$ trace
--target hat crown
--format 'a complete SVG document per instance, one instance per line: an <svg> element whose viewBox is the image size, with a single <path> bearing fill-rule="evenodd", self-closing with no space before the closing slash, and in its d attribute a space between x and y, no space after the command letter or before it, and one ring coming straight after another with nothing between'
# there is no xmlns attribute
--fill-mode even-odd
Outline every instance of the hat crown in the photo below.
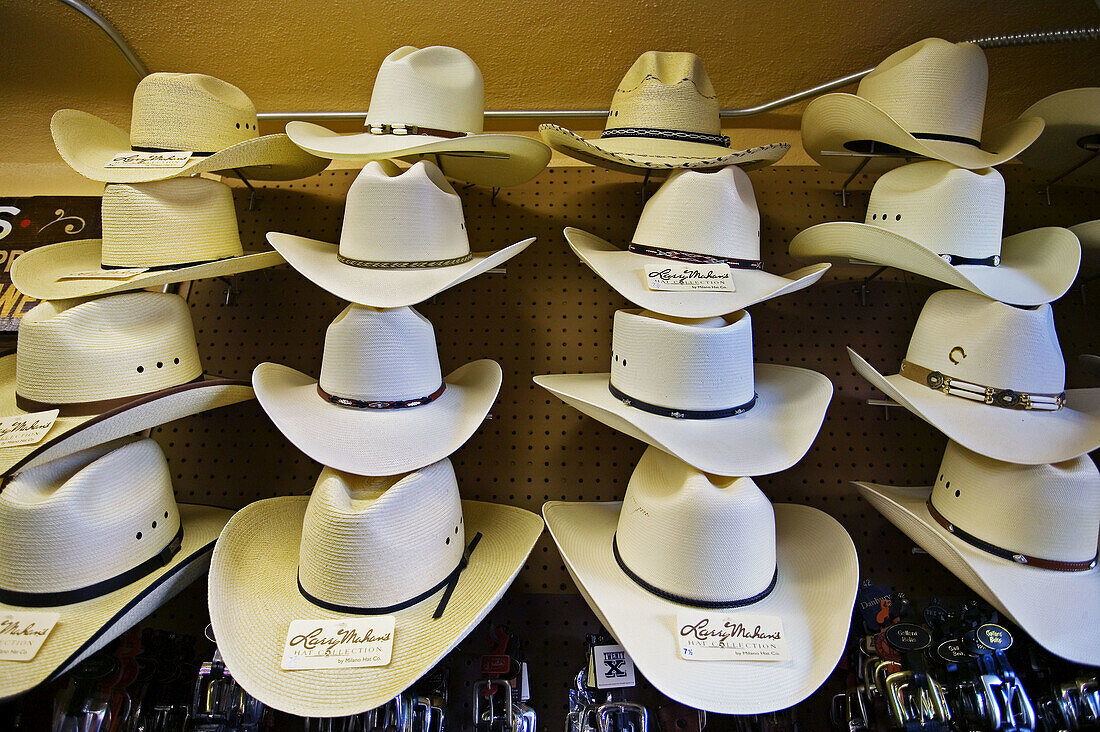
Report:
<svg viewBox="0 0 1100 732"><path fill-rule="evenodd" d="M145 76L134 90L130 136L132 147L212 153L257 137L257 113L254 105L247 95L234 85L203 74L157 72Z"/></svg>
<svg viewBox="0 0 1100 732"><path fill-rule="evenodd" d="M329 326L326 335L319 385L324 391L334 396L361 401L395 401L417 399L433 393L443 384L432 324L418 312L409 307L381 309L351 304Z"/></svg>
<svg viewBox="0 0 1100 732"><path fill-rule="evenodd" d="M746 310L721 317L704 319L688 319L666 316L642 310L618 310L614 316L610 384L628 397L664 408L694 410L715 410L735 407L749 402L754 397L754 379L751 320Z"/></svg>
<svg viewBox="0 0 1100 732"><path fill-rule="evenodd" d="M396 263L438 262L463 258L471 253L465 226L461 200L440 169L431 161L420 161L404 171L391 173L380 162L370 162L361 171L348 192L339 246L340 256L361 262Z"/></svg>
<svg viewBox="0 0 1100 732"><path fill-rule="evenodd" d="M745 599L759 594L768 588L776 570L776 540L774 511L769 501L750 478L711 476L654 447L648 447L630 477L617 527L615 541L624 564L645 582L665 592L703 602Z"/></svg>
<svg viewBox="0 0 1100 732"><path fill-rule="evenodd" d="M148 438L119 440L80 452L17 473L0 495L0 587L8 590L37 593L72 591L114 577L159 554L172 541L180 526L180 515L174 499L170 473L163 452L156 442Z"/></svg>
<svg viewBox="0 0 1100 732"><path fill-rule="evenodd" d="M997 547L1029 556L1065 562L1084 562L1096 557L1100 532L1100 473L1088 454L1057 464L1022 465L994 460L971 451L953 442L949 442L931 496L931 501L936 510L953 525Z"/></svg>
<svg viewBox="0 0 1100 732"><path fill-rule="evenodd" d="M113 295L91 300L43 301L24 316L20 324L16 357L16 394L27 399L61 405L140 395L187 383L201 377L202 369L189 309L183 298L174 294L139 291Z"/></svg>
<svg viewBox="0 0 1100 732"><path fill-rule="evenodd" d="M750 179L742 169L736 166L728 166L711 172L683 169L674 171L645 204L632 241L642 245L738 259L760 260L760 216Z"/></svg>
<svg viewBox="0 0 1100 732"><path fill-rule="evenodd" d="M921 161L896 168L882 175L872 188L865 223L889 230L907 238L938 255L951 255L977 259L1000 255L1005 197L1005 182L1000 173L991 167L977 172L961 168L939 161Z"/></svg>
<svg viewBox="0 0 1100 732"><path fill-rule="evenodd" d="M856 94L883 110L908 132L919 134L950 135L980 142L988 79L988 69L984 51L974 43L953 43L937 38L928 38L902 49L888 57L860 81Z"/></svg>
<svg viewBox="0 0 1100 732"><path fill-rule="evenodd" d="M433 46L421 49L405 45L391 53L383 60L376 77L365 125L415 125L457 132L482 133L484 121L484 91L482 74L473 59L459 49L443 46Z"/></svg>
<svg viewBox="0 0 1100 732"><path fill-rule="evenodd" d="M990 387L1030 393L1055 394L1062 392L1065 386L1065 363L1055 331L1051 307L1048 303L1031 309L1015 307L964 290L944 290L931 294L917 319L905 360L951 377Z"/></svg>
<svg viewBox="0 0 1100 732"><path fill-rule="evenodd" d="M222 182L196 177L182 177L167 180L134 184L111 184L106 186L101 202L102 222L101 264L116 267L157 267L187 264L240 256L243 252L231 189Z"/></svg>
<svg viewBox="0 0 1100 732"><path fill-rule="evenodd" d="M701 60L694 53L647 51L636 60L617 87L611 103L605 130L637 127L694 132L712 135L721 135L720 112L717 96Z"/></svg>
<svg viewBox="0 0 1100 732"><path fill-rule="evenodd" d="M438 585L457 567L465 546L462 509L457 481L450 460L445 459L403 476L367 477L344 473L327 467L322 470L309 501L304 519L299 559L299 581L308 594L330 603L363 608L382 608L401 603Z"/></svg>

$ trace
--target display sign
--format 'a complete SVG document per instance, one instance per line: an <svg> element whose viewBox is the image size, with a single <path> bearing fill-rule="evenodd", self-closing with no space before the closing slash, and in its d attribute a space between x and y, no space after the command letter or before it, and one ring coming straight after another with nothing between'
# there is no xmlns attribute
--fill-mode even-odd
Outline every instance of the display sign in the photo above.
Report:
<svg viewBox="0 0 1100 732"><path fill-rule="evenodd" d="M726 615L695 612L679 612L677 616L677 644L679 656L684 660L695 661L789 661L789 652L781 618L775 616L751 614Z"/></svg>
<svg viewBox="0 0 1100 732"><path fill-rule="evenodd" d="M688 265L673 265L647 269L645 273L648 289L656 291L703 291L734 292L735 288L732 278L730 265L724 264L704 265L690 264Z"/></svg>
<svg viewBox="0 0 1100 732"><path fill-rule="evenodd" d="M288 630L282 656L282 669L287 670L327 669L385 666L390 663L395 629L395 615L339 619L293 620Z"/></svg>

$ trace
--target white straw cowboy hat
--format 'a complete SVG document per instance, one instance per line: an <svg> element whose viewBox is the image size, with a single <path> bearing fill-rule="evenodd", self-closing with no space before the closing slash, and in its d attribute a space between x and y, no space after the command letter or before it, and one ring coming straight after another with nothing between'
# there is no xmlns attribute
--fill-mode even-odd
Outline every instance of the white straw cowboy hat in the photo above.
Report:
<svg viewBox="0 0 1100 732"><path fill-rule="evenodd" d="M890 170L879 178L872 189L865 222L825 222L798 233L790 243L790 255L808 261L828 260L837 263L860 263L895 267L1011 304L1028 306L1043 304L1060 298L1074 282L1081 259L1081 246L1072 231L1057 227L1036 228L1001 239L1006 185L1000 173L991 168L973 172L941 161L921 161Z"/></svg>
<svg viewBox="0 0 1100 732"><path fill-rule="evenodd" d="M898 154L888 165L896 164L905 154L944 161L963 168L980 169L1009 161L1036 140L1043 129L1043 120L1037 117L1023 118L982 134L988 77L987 61L981 47L971 43L953 43L937 38L928 38L893 53L860 81L856 94L830 93L812 100L803 113L801 125L803 145L809 155L826 168L850 172L860 167L868 159L857 156L829 155L838 152ZM866 172L882 163L872 163L862 168Z"/></svg>
<svg viewBox="0 0 1100 732"><path fill-rule="evenodd" d="M57 409L60 413L49 432L37 444L0 448L0 474L6 474L92 446L191 415L255 398L248 382L204 376L188 305L179 295L138 291L87 301L43 301L24 316L20 324L17 353L0 358L0 416L6 417Z"/></svg>
<svg viewBox="0 0 1100 732"><path fill-rule="evenodd" d="M512 134L484 133L484 97L482 73L473 59L458 49L442 46L420 47L404 46L386 56L376 76L363 133L338 134L316 124L292 120L285 129L291 140L308 152L327 158L345 160L402 159L411 162L427 157L437 163L447 176L482 185L509 186L529 181L546 167L552 152L537 139Z"/></svg>
<svg viewBox="0 0 1100 732"><path fill-rule="evenodd" d="M1077 663L1100 665L1100 572L1095 565L1100 524L1100 474L1087 454L1061 463L1027 466L992 460L949 442L933 487L896 487L856 482L861 494L882 514L988 602L1008 616L1042 646L1057 655Z"/></svg>
<svg viewBox="0 0 1100 732"><path fill-rule="evenodd" d="M791 504L772 505L749 477L720 478L702 473L654 448L647 448L631 476L623 502L585 503L552 501L545 504L542 512L569 572L588 604L654 687L676 701L716 713L741 714L769 712L794 705L814 692L833 671L846 643L858 581L858 560L851 538L836 520L815 508ZM686 660L678 654L678 613L695 611L724 615L770 616L780 619L789 653L788 661Z"/></svg>
<svg viewBox="0 0 1100 732"><path fill-rule="evenodd" d="M832 383L820 373L796 367L753 363L751 319L745 310L720 318L685 320L639 310L618 310L614 317L611 373L538 375L533 381L583 413L619 431L668 452L700 470L720 475L762 475L785 470L799 461L809 449L820 428L833 391Z"/></svg>
<svg viewBox="0 0 1100 732"><path fill-rule="evenodd" d="M452 454L477 431L498 394L503 372L493 360L483 359L465 364L442 378L433 328L428 320L411 308L375 309L352 304L339 314L327 330L319 379L275 363L261 363L253 372L253 383L258 401L279 430L306 455L325 466L361 475L391 475L415 470Z"/></svg>
<svg viewBox="0 0 1100 732"><path fill-rule="evenodd" d="M308 177L323 170L329 162L295 146L285 134L258 136L257 113L252 101L239 88L218 79L200 74L157 72L144 77L134 90L129 134L97 116L71 109L58 110L52 117L51 130L57 150L70 168L92 180L108 183L138 183L203 173L241 174L244 178L263 180L287 180ZM127 167L123 157L142 157L141 153L170 153L181 151L191 154L180 167Z"/></svg>
<svg viewBox="0 0 1100 732"><path fill-rule="evenodd" d="M622 249L590 233L571 227L564 229L567 241L584 263L628 300L653 312L682 317L710 317L724 315L762 301L803 289L816 282L831 265L819 263L782 276L764 272L760 254L760 216L748 175L735 165L713 171L675 170L646 203L628 249ZM733 291L698 291L654 290L649 287L648 275L658 274L666 268L686 265L724 265L730 268Z"/></svg>
<svg viewBox="0 0 1100 732"><path fill-rule="evenodd" d="M1022 113L1021 118L1038 117L1046 122L1043 131L1034 144L1019 154L1019 161L1030 167L1055 173L1068 173L1077 166L1093 160L1100 149L1100 87L1090 87L1062 91L1041 99Z"/></svg>
<svg viewBox="0 0 1100 732"><path fill-rule="evenodd" d="M790 148L787 143L774 143L745 150L732 149L730 138L722 134L718 96L700 59L693 53L646 51L635 61L616 89L602 136L598 139L586 139L556 124L544 124L539 127L543 140L556 151L603 168L638 174L680 168L713 168L736 165L750 169L770 165L781 159Z"/></svg>
<svg viewBox="0 0 1100 732"><path fill-rule="evenodd" d="M38 299L55 300L123 292L191 280L217 277L265 268L284 263L277 251L243 252L231 189L221 182L200 178L182 178L134 185L116 184L106 186L102 200L102 239L68 241L31 249L16 259L11 268L12 281L21 292Z"/></svg>
<svg viewBox="0 0 1100 732"><path fill-rule="evenodd" d="M59 676L133 626L205 572L213 545L232 512L224 509L175 503L170 471L160 447L151 439L125 439L73 454L23 472L6 483L0 497L0 619L12 613L56 612L60 619L30 661L0 660L0 700L23 692L48 679Z"/></svg>
<svg viewBox="0 0 1100 732"><path fill-rule="evenodd" d="M348 192L339 243L335 244L285 233L271 232L266 237L278 253L307 279L344 300L363 305L388 308L414 305L499 265L526 249L536 239L532 237L493 252L471 252L460 198L436 164L423 160L402 172L391 164L371 161L362 169Z"/></svg>
<svg viewBox="0 0 1100 732"><path fill-rule="evenodd" d="M889 397L966 448L995 459L1024 464L1040 464L1067 460L1100 447L1100 388L1065 390L1065 365L1049 304L1027 309L1017 308L961 290L943 290L930 295L919 316L899 373L885 377L849 347L848 353L857 372Z"/></svg>
<svg viewBox="0 0 1100 732"><path fill-rule="evenodd" d="M227 667L245 690L268 706L295 715L331 717L355 714L379 706L407 688L452 650L494 607L519 572L543 529L539 516L516 507L461 499L451 461L444 459L412 473L384 478L354 476L325 467L309 497L278 497L252 503L236 514L219 538L211 564L209 602L211 623ZM394 616L392 659L387 666L284 670L281 660L290 624L296 620L335 620Z"/></svg>

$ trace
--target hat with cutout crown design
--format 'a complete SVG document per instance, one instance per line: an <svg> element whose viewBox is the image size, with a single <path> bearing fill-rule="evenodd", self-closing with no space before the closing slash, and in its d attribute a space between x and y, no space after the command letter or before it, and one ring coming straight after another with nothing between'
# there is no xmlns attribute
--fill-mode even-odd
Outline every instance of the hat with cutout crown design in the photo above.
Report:
<svg viewBox="0 0 1100 732"><path fill-rule="evenodd" d="M552 153L540 140L513 134L484 133L484 93L482 73L473 59L459 49L443 46L420 47L404 46L389 54L381 63L374 85L363 133L339 134L312 123L294 120L285 127L290 140L312 154L339 160L373 160L400 159L412 162L425 158L434 161L448 177L483 185L508 186L524 183L543 171Z"/></svg>
<svg viewBox="0 0 1100 732"><path fill-rule="evenodd" d="M810 506L771 503L750 478L710 476L651 446L644 452L632 474L622 502L588 503L550 501L543 506L544 517L570 574L593 611L651 683L668 697L693 707L724 714L762 713L790 707L807 697L826 680L844 651L858 580L858 561L852 540L837 520ZM780 660L686 660L679 649L705 614L715 624L723 617L753 625L765 618L779 622L788 657Z"/></svg>
<svg viewBox="0 0 1100 732"><path fill-rule="evenodd" d="M58 621L33 656L25 660L0 660L0 699L12 697L65 672L134 625L205 572L213 545L232 512L225 509L176 503L169 468L159 445L151 439L125 438L54 460L23 472L7 482L0 496L0 620L10 627L43 627L41 620L27 613L56 613Z"/></svg>
<svg viewBox="0 0 1100 732"><path fill-rule="evenodd" d="M1075 663L1100 666L1100 570L1096 567L1100 517L1100 472L1087 454L1055 464L1022 465L990 459L949 441L934 486L898 487L856 482L861 494L884 516L987 601L1009 617L1047 650Z"/></svg>
<svg viewBox="0 0 1100 732"><path fill-rule="evenodd" d="M1021 114L1021 119L1036 117L1044 119L1045 127L1036 142L1018 155L1020 162L1030 167L1056 174L1071 174L1079 170L1083 174L1096 174L1097 167L1084 165L1096 159L1100 150L1100 87L1089 87L1061 91L1039 100Z"/></svg>
<svg viewBox="0 0 1100 732"><path fill-rule="evenodd" d="M1057 300L1067 291L1076 277L1081 258L1081 247L1073 231L1058 227L1041 227L1001 239L1006 192L1003 176L993 168L972 171L939 161L920 161L891 170L874 182L865 222L825 222L798 233L790 243L791 256L808 261L854 262L896 267L1010 304L1032 306Z"/></svg>
<svg viewBox="0 0 1100 732"><path fill-rule="evenodd" d="M201 74L155 72L144 77L134 90L129 134L103 119L79 110L64 109L54 113L50 127L58 153L75 171L92 180L107 183L139 183L204 173L231 174L235 172L252 180L289 180L312 176L325 168L329 162L297 147L285 134L258 135L256 107L243 91L229 83Z"/></svg>
<svg viewBox="0 0 1100 732"><path fill-rule="evenodd" d="M211 564L209 602L211 622L221 652L236 681L251 695L275 709L302 716L346 716L377 707L409 687L449 652L487 615L514 580L544 528L537 514L515 507L462 499L451 462L445 458L413 472L387 477L360 477L324 467L309 497L275 497L250 504L235 515L217 542ZM390 661L384 666L285 670L281 661L290 626L295 621L370 620L383 614L394 621Z"/></svg>
<svg viewBox="0 0 1100 732"><path fill-rule="evenodd" d="M363 305L388 308L413 305L498 266L524 250L534 241L532 237L493 252L471 252L461 200L436 164L423 160L402 171L391 163L371 161L362 170L348 191L339 244L271 231L266 237L279 254L306 278L344 300Z"/></svg>

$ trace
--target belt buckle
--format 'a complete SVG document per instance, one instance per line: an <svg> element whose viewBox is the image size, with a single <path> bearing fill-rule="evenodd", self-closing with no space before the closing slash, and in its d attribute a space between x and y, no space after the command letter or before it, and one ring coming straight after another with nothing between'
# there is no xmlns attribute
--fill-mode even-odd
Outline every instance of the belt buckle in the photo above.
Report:
<svg viewBox="0 0 1100 732"><path fill-rule="evenodd" d="M632 702L608 702L600 705L596 710L597 728L598 732L648 732L648 711L643 705ZM615 723L612 715L623 716L621 725Z"/></svg>

